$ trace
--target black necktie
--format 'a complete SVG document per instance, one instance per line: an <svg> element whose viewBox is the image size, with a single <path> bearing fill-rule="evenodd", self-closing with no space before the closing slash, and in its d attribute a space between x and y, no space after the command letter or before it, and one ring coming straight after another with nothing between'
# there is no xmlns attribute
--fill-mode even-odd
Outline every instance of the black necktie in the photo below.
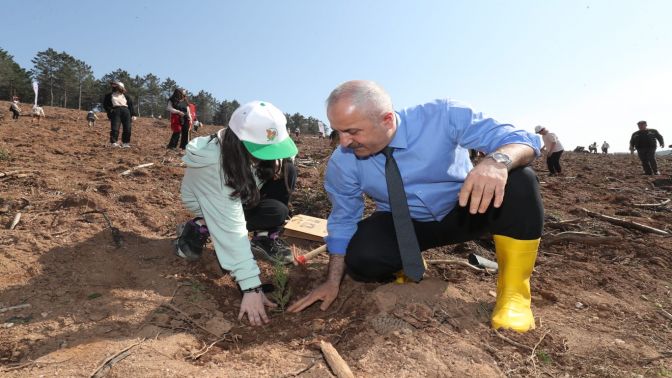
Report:
<svg viewBox="0 0 672 378"><path fill-rule="evenodd" d="M396 161L392 155L394 148L387 146L382 151L386 158L385 173L391 210L399 248L403 266L403 270L406 276L417 282L421 280L425 269L423 263L420 249L411 218L406 195L402 179Z"/></svg>

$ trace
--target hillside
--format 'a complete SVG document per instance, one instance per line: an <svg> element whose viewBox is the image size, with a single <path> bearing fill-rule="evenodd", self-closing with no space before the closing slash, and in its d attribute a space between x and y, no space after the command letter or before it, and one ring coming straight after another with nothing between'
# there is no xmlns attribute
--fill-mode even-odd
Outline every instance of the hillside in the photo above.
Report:
<svg viewBox="0 0 672 378"><path fill-rule="evenodd" d="M432 265L422 284L380 285L344 281L338 300L324 313L316 305L297 315L273 312L271 325L257 329L236 321L240 297L231 278L221 274L210 243L202 261L190 264L174 256L171 244L176 224L190 217L179 201L179 187L183 172L179 154L164 149L170 135L167 121L141 118L134 123L132 149L108 148L109 123L103 115L93 129L86 126L85 112L45 107L48 118L35 126L27 116L14 123L6 113L8 102L0 102L0 135L0 309L21 304L25 307L0 312L0 371L3 377L90 376L106 359L119 353L107 377L159 377L182 376L217 377L323 377L332 375L319 349L320 339L331 342L358 377L561 376L672 376L672 238L619 225L585 213L583 209L672 232L672 190L672 158L658 158L662 177L643 176L637 158L629 155L564 154L565 177L548 177L542 161L533 163L539 174L546 211L545 233L531 284L537 329L529 333L493 332L489 327L489 314L494 305L496 276L459 265ZM304 135L297 143L300 151L298 188L292 203L294 213L325 217L330 208L320 181L330 151L327 141ZM305 267L291 267L289 282L295 299L322 281L327 257L320 257ZM484 240L428 251L430 258L464 258L472 252L494 259L491 242ZM288 239L302 252L318 247L319 243ZM122 172L146 162L154 164L122 176ZM18 212L22 215L14 230L7 229ZM266 280L273 267L260 262ZM217 130L206 125L198 133L204 136ZM599 236L560 234L567 231L578 231Z"/></svg>

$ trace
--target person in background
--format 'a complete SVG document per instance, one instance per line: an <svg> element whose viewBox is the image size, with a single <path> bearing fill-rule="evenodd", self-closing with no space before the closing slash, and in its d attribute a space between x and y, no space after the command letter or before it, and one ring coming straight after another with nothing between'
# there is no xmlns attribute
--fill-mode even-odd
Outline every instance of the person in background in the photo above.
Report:
<svg viewBox="0 0 672 378"><path fill-rule="evenodd" d="M12 119L16 121L18 121L19 118L22 112L22 110L20 106L19 98L16 96L12 96L12 101L10 105L10 109L9 109L12 113Z"/></svg>
<svg viewBox="0 0 672 378"><path fill-rule="evenodd" d="M288 204L295 186L297 174L291 159L298 151L286 128L286 119L283 112L268 102L254 101L241 106L233 112L228 127L213 135L194 138L187 146L186 153L182 159L186 166L181 188L182 204L197 217L178 227L178 236L175 242L176 254L188 260L199 259L208 236L212 239L216 255L221 268L230 272L243 294L238 319L242 318L246 313L251 325L261 325L269 322L264 306L275 306L265 297L260 280L260 271L254 257L282 264L292 263L294 259L290 249L279 236L289 213ZM254 233L252 240L247 239L249 230Z"/></svg>
<svg viewBox="0 0 672 378"><path fill-rule="evenodd" d="M300 136L300 128L297 126L294 131L295 135L295 136L298 140Z"/></svg>
<svg viewBox="0 0 672 378"><path fill-rule="evenodd" d="M42 107L37 105L34 105L31 112L31 123L34 123L36 119L38 125L40 124L41 118L45 117L45 115L44 111Z"/></svg>
<svg viewBox="0 0 672 378"><path fill-rule="evenodd" d="M340 132L340 147L334 150L327 167L324 184L333 208L328 218L326 243L330 258L325 282L289 307L290 312L301 311L317 301L322 301L321 309L326 310L337 297L343 275L347 272L353 279L372 282L421 281L424 271L421 250L477 239L492 233L499 267L496 304L491 319L492 327L524 332L534 328L529 281L535 262L543 224L543 207L536 175L527 165L539 154L540 140L530 133L490 119L475 118L472 109L453 101L441 99L395 112L389 95L377 84L371 81L356 80L343 83L333 90L327 100L327 114L331 127ZM376 202L376 212L363 219L365 193ZM468 148L488 153L475 167L470 163Z"/></svg>
<svg viewBox="0 0 672 378"><path fill-rule="evenodd" d="M86 118L88 123L89 128L90 127L94 127L97 119L97 116L93 110L90 110L87 114Z"/></svg>
<svg viewBox="0 0 672 378"><path fill-rule="evenodd" d="M132 126L132 122L137 118L137 113L133 105L132 98L126 92L124 84L118 80L110 82L112 91L106 95L103 102L103 106L111 123L110 142L110 147L117 147L130 148ZM123 127L121 138L122 144L118 144L119 130L120 123Z"/></svg>
<svg viewBox="0 0 672 378"><path fill-rule="evenodd" d="M641 162L645 175L660 175L658 168L655 154L658 142L661 148L664 147L664 141L662 136L656 129L649 129L646 121L642 120L637 123L639 130L633 133L630 140L630 151L633 155L635 148Z"/></svg>
<svg viewBox="0 0 672 378"><path fill-rule="evenodd" d="M563 147L555 133L551 133L544 127L539 125L535 127L535 133L542 135L544 146L542 149L546 156L547 167L548 167L550 176L561 174L562 170L560 164L560 159L564 151Z"/></svg>
<svg viewBox="0 0 672 378"><path fill-rule="evenodd" d="M605 140L601 146L601 149L603 154L608 154L608 150L610 147L610 146Z"/></svg>
<svg viewBox="0 0 672 378"><path fill-rule="evenodd" d="M189 110L189 104L187 99L186 90L180 88L176 88L167 103L166 110L171 114L170 123L172 133L168 144L166 148L176 150L179 141L179 146L183 151L189 141L189 132L192 122L192 116Z"/></svg>
<svg viewBox="0 0 672 378"><path fill-rule="evenodd" d="M593 143L589 145L589 152L592 153L597 154L597 142L593 142Z"/></svg>

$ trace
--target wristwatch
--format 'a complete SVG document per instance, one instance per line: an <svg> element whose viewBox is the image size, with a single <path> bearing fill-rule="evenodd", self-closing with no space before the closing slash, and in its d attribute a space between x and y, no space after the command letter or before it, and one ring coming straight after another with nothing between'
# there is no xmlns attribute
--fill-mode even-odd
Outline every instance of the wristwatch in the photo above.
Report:
<svg viewBox="0 0 672 378"><path fill-rule="evenodd" d="M513 162L508 154L503 153L499 152L493 152L487 155L486 154L486 158L490 158L499 163L503 163L506 167L508 171L512 166Z"/></svg>

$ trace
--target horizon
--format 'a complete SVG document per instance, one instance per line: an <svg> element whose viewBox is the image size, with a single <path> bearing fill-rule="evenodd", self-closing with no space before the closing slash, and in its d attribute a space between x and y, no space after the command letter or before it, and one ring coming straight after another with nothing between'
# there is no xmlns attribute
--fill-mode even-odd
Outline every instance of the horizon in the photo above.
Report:
<svg viewBox="0 0 672 378"><path fill-rule="evenodd" d="M538 124L557 134L566 151L607 139L613 152L627 152L630 135L637 130L636 121L645 120L672 144L672 100L666 91L672 84L668 64L672 59L672 27L667 20L672 3L660 0L643 2L575 1L538 3L531 1L421 1L409 6L400 0L361 2L352 1L313 3L300 1L240 3L206 1L188 5L189 18L176 17L175 10L186 6L173 0L156 3L121 0L114 3L114 23L105 18L109 4L98 0L51 3L32 0L4 5L6 14L19 16L6 19L6 29L14 32L1 45L23 69L30 70L36 53L50 48L65 52L91 65L96 79L121 67L132 75L156 74L163 80L170 77L193 93L202 90L212 93L219 101L235 99L242 103L257 99L269 101L286 113L315 117L329 125L323 102L334 87L345 80L368 79L376 81L390 93L396 110L445 97L471 104L477 112L531 132ZM184 22L184 33L176 26Z"/></svg>

